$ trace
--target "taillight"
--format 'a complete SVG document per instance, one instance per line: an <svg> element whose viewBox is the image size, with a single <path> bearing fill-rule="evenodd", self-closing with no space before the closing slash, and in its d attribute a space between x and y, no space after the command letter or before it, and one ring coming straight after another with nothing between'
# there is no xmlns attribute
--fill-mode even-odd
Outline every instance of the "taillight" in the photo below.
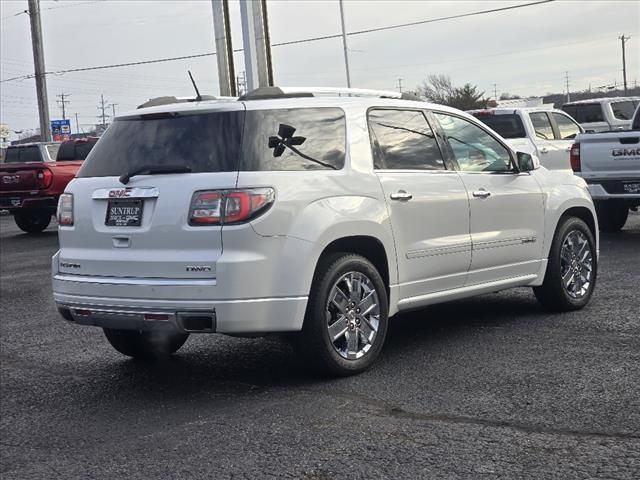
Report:
<svg viewBox="0 0 640 480"><path fill-rule="evenodd" d="M202 191L194 193L189 212L189 224L196 226L231 224L236 224L248 221L265 212L274 201L275 193L272 188L256 188L254 189L228 190Z"/></svg>
<svg viewBox="0 0 640 480"><path fill-rule="evenodd" d="M59 198L57 212L57 218L59 225L64 226L71 226L74 224L73 205L73 195L68 193L63 193Z"/></svg>
<svg viewBox="0 0 640 480"><path fill-rule="evenodd" d="M571 146L570 153L570 161L571 167L574 172L581 172L580 147L580 143L575 143Z"/></svg>
<svg viewBox="0 0 640 480"><path fill-rule="evenodd" d="M45 189L49 187L52 183L53 175L52 171L46 168L42 168L44 169L38 171L36 175L38 181L38 185L40 189Z"/></svg>

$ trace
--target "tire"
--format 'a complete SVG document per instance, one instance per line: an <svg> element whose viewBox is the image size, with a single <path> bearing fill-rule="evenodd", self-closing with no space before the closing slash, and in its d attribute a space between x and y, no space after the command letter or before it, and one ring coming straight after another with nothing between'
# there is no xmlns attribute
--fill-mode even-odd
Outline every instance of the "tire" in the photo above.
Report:
<svg viewBox="0 0 640 480"><path fill-rule="evenodd" d="M45 211L37 210L28 210L26 211L14 213L14 220L17 226L26 233L39 233L45 230L49 225L51 221L51 214Z"/></svg>
<svg viewBox="0 0 640 480"><path fill-rule="evenodd" d="M549 254L547 268L543 284L533 288L536 298L548 310L561 312L582 309L589 301L595 288L597 276L597 266L596 244L592 233L584 221L575 217L567 217L562 219L556 230Z"/></svg>
<svg viewBox="0 0 640 480"><path fill-rule="evenodd" d="M119 352L127 356L140 359L154 359L168 356L177 351L186 341L189 335L181 333L173 333L154 331L120 330L104 328L103 330L106 337L110 344Z"/></svg>
<svg viewBox="0 0 640 480"><path fill-rule="evenodd" d="M598 218L599 227L600 231L612 233L619 232L624 226L628 218L629 208L625 201L614 200L595 201L596 210Z"/></svg>
<svg viewBox="0 0 640 480"><path fill-rule="evenodd" d="M313 369L320 373L338 376L346 376L363 372L373 364L383 347L388 327L388 301L386 287L379 272L370 261L359 255L345 253L330 254L320 260L316 270L307 307L303 328L296 341L296 346L299 352ZM335 297L337 302L330 301Z"/></svg>

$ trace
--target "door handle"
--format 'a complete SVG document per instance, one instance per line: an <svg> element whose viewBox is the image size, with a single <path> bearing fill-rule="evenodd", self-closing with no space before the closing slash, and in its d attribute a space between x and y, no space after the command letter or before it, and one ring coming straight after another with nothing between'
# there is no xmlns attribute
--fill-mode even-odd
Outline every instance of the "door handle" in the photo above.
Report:
<svg viewBox="0 0 640 480"><path fill-rule="evenodd" d="M482 199L489 197L491 194L492 193L483 189L481 189L479 190L473 191L472 194L475 197L480 198L484 198Z"/></svg>
<svg viewBox="0 0 640 480"><path fill-rule="evenodd" d="M412 194L408 193L404 190L400 190L396 193L394 193L390 194L390 198L393 200L407 201L411 199L412 199Z"/></svg>
<svg viewBox="0 0 640 480"><path fill-rule="evenodd" d="M548 149L545 147L544 147L540 149L540 153L544 154L548 153Z"/></svg>

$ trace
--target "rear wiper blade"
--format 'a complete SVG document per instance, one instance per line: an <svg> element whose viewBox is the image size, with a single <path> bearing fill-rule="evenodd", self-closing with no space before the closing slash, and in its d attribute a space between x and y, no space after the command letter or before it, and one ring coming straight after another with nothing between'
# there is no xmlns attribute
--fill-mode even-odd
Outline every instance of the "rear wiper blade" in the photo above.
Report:
<svg viewBox="0 0 640 480"><path fill-rule="evenodd" d="M189 173L192 171L191 167L177 164L173 165L145 165L134 168L122 175L119 179L122 184L127 184L132 177L142 174L150 174L148 175L157 174L182 173Z"/></svg>

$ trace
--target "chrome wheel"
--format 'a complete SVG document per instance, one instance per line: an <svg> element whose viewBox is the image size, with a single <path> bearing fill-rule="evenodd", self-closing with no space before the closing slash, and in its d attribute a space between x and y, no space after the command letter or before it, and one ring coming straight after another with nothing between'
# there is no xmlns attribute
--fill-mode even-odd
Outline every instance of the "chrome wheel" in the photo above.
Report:
<svg viewBox="0 0 640 480"><path fill-rule="evenodd" d="M371 348L375 340L380 323L380 303L378 294L372 281L365 274L358 272L347 272L334 285L330 291L326 308L327 327L330 341L335 349L344 359L357 359L363 357Z"/></svg>
<svg viewBox="0 0 640 480"><path fill-rule="evenodd" d="M585 234L578 230L572 230L565 238L561 248L561 260L560 265L562 282L565 290L569 296L575 299L579 299L587 295L592 284L593 270L593 254L588 240Z"/></svg>

